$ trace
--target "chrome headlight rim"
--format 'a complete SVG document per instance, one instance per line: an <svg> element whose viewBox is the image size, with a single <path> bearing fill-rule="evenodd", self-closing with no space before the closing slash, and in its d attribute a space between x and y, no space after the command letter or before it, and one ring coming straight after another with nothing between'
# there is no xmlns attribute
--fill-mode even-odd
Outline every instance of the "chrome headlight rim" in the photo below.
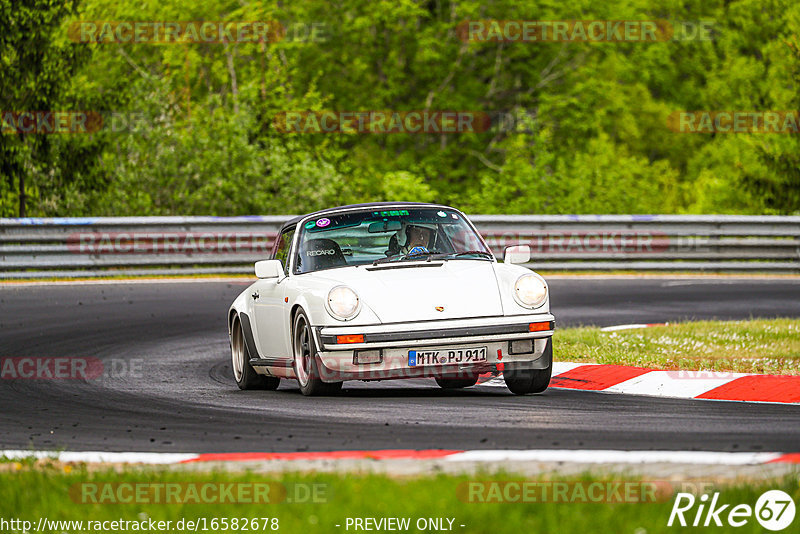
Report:
<svg viewBox="0 0 800 534"><path fill-rule="evenodd" d="M360 297L356 291L349 286L342 284L332 287L327 293L325 301L325 308L328 314L333 318L340 321L347 321L356 317L360 312L362 306ZM345 290L350 292L356 298L356 305L351 313L346 315L340 315L331 307L331 295L338 290Z"/></svg>
<svg viewBox="0 0 800 534"><path fill-rule="evenodd" d="M514 284L513 291L515 301L521 306L528 309L534 309L541 308L548 301L549 293L549 288L544 278L535 273L527 273L518 277ZM526 279L535 280L541 284L542 288L542 294L540 298L530 303L522 299L519 288L521 282Z"/></svg>

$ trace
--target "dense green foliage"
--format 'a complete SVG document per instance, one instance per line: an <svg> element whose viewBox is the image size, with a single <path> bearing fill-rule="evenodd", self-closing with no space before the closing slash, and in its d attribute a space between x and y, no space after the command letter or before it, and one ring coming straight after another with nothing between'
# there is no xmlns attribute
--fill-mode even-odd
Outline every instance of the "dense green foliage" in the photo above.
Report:
<svg viewBox="0 0 800 534"><path fill-rule="evenodd" d="M797 213L800 209L800 141L790 134L679 134L666 127L669 114L681 110L796 110L800 108L800 4L792 0L637 0L554 2L547 0L431 1L360 0L285 2L153 0L82 0L75 13L69 0L0 0L1 110L97 110L106 113L106 127L92 135L0 135L0 216L18 215L20 177L24 177L29 215L263 214L301 212L335 204L372 200L435 200L480 213ZM569 20L574 19L705 21L714 29L709 39L675 39L664 42L463 42L456 32L459 22L477 19ZM286 134L275 127L275 116L286 110L473 110L515 119L483 133L435 134ZM82 21L279 21L291 30L282 40L266 43L97 44L74 43L67 38L70 22ZM315 23L325 38L302 39L303 29Z"/></svg>

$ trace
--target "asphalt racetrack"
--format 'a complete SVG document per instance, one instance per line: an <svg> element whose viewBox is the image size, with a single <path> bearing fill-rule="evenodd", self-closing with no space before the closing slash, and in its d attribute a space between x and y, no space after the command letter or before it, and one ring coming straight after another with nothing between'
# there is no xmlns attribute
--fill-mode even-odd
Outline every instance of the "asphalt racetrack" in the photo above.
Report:
<svg viewBox="0 0 800 534"><path fill-rule="evenodd" d="M283 381L278 391L239 391L232 379L225 316L230 302L248 284L236 281L174 281L90 284L0 284L0 357L84 357L101 359L107 376L93 380L0 380L0 447L7 449L43 449L182 452L313 451L352 449L632 449L796 452L800 447L800 406L666 399L551 389L540 395L519 397L502 388L480 386L456 392L440 390L433 380L346 383L342 394L334 398L304 398L294 382ZM553 308L558 327L586 324L602 325L696 319L735 319L800 316L800 278L557 278L550 279Z"/></svg>

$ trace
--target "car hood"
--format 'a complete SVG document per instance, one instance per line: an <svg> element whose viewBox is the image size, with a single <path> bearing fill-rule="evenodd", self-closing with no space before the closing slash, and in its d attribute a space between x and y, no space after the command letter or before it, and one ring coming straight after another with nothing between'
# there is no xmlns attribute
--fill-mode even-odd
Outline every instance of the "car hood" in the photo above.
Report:
<svg viewBox="0 0 800 534"><path fill-rule="evenodd" d="M457 260L414 264L404 263L383 264L378 268L359 267L337 270L335 277L328 271L326 276L350 287L358 293L363 306L368 306L382 323L480 317L504 315L496 276L492 262L477 260Z"/></svg>

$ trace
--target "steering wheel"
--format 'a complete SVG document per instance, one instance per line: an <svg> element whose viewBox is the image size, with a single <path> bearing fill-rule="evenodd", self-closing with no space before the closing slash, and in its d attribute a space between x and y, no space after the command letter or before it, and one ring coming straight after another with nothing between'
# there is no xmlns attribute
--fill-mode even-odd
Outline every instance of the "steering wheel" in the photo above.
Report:
<svg viewBox="0 0 800 534"><path fill-rule="evenodd" d="M409 257L419 255L430 253L430 251L426 248L428 247L420 246L414 246L407 254L406 252L405 257Z"/></svg>

